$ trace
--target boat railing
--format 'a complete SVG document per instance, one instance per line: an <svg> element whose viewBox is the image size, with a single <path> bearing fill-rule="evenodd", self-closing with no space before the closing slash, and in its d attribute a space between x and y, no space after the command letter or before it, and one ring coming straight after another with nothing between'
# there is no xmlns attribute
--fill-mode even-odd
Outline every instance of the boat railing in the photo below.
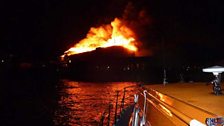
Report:
<svg viewBox="0 0 224 126"><path fill-rule="evenodd" d="M140 96L142 100L139 101L143 103L141 106L143 113L143 118L142 116L143 119L145 114L145 120L147 120L156 121L149 118L151 117L146 117L146 115L152 115L152 111L158 112L163 114L159 114L162 116L163 116L168 119L169 122L175 125L200 126L206 126L205 123L205 118L214 117L218 116L211 113L210 113L185 102L181 101L180 100L162 93L155 91L157 90L149 89L146 91L147 90L142 89ZM190 113L188 112L193 112L196 114ZM204 115L202 116L201 117L197 115ZM148 110L146 110L146 105L147 107Z"/></svg>
<svg viewBox="0 0 224 126"><path fill-rule="evenodd" d="M123 89L123 95L121 101L118 100L119 94L120 91L116 91L116 104L114 109L114 115L108 114L109 117L107 117L108 121L107 126L113 125L114 126L149 126L164 125L175 126L173 125L180 126L216 126L212 124L224 124L224 118L219 117L216 115L205 110L199 108L193 105L171 96L164 94L153 89L146 89L143 87L139 89L140 93L135 94L133 98L134 98L133 103L129 103L129 105L125 106L125 101L127 101L128 97L126 97L126 91L128 90ZM109 112L112 112L112 108L109 107ZM120 108L120 114L118 111Z"/></svg>
<svg viewBox="0 0 224 126"><path fill-rule="evenodd" d="M136 87L138 86L128 86L124 88L122 89L124 90L116 90L115 100L115 104L114 102L109 102L108 105L109 106L108 109L105 110L102 115L99 124L99 126L103 126L105 125L109 126L111 125L116 126L121 125L117 123L121 120L121 119L123 115L124 115L126 111L132 111L134 106L134 97L132 96L128 96L126 92L133 91L128 89ZM118 99L120 98L121 100ZM112 107L115 106L114 108Z"/></svg>
<svg viewBox="0 0 224 126"><path fill-rule="evenodd" d="M144 97L143 109L141 109L141 107L139 105L138 101L139 95L137 94L134 95L134 98L135 106L133 110L132 119L130 119L131 121L129 124L129 125L134 126L150 126L149 124L145 124L148 122L146 122L146 118L147 114L146 115L147 108L147 104L146 100L147 98L146 93L147 91L145 90L143 91Z"/></svg>

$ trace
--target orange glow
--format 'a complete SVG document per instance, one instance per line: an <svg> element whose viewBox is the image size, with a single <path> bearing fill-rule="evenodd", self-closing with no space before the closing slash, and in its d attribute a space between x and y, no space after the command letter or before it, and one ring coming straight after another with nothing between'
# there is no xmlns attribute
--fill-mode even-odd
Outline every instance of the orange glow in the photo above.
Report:
<svg viewBox="0 0 224 126"><path fill-rule="evenodd" d="M75 54L91 51L92 51L99 47L106 48L104 47L117 46L121 46L131 51L137 52L137 48L136 44L137 44L134 32L129 28L127 27L123 21L117 18L115 18L114 21L111 22L111 24L105 25L103 25L97 28L94 27L90 28L89 32L88 32L87 36L65 52L65 54L69 56Z"/></svg>
<svg viewBox="0 0 224 126"><path fill-rule="evenodd" d="M172 105L173 103L171 99L170 101L170 99L165 96L167 95L164 95L156 91L155 91L157 95L158 96L160 96L158 98L162 101L168 103L166 104Z"/></svg>
<svg viewBox="0 0 224 126"><path fill-rule="evenodd" d="M160 104L158 105L163 109L161 110L165 110L163 111L171 117L173 116L171 111L164 106Z"/></svg>

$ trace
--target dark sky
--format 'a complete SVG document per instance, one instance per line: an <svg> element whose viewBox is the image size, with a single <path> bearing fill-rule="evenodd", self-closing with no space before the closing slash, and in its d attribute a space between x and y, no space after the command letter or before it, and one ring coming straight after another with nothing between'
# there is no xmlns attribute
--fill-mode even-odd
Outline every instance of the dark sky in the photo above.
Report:
<svg viewBox="0 0 224 126"><path fill-rule="evenodd" d="M0 6L0 12L1 18L0 22L1 26L0 31L0 49L1 54L7 54L11 53L23 57L31 59L47 59L54 58L61 55L66 50L77 41L84 38L90 27L96 26L100 24L106 24L113 20L116 17L122 17L125 9L130 1L126 0L84 0L80 1L74 0L2 0ZM133 10L128 13L135 15L135 13L141 10L145 10L150 21L149 25L144 26L140 31L145 33L140 38L143 42L143 47L151 50L155 53L161 53L162 46L165 49L167 56L173 58L188 59L192 61L200 59L204 61L209 60L222 60L224 56L222 49L224 46L223 42L224 38L224 8L221 0L132 0ZM133 21L136 17L132 17Z"/></svg>

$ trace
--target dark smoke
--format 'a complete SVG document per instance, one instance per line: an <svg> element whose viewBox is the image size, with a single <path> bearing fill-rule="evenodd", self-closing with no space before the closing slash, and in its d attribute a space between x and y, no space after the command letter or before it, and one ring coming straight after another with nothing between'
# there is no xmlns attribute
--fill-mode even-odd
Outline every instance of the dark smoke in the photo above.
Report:
<svg viewBox="0 0 224 126"><path fill-rule="evenodd" d="M143 56L147 56L152 55L153 51L149 44L150 42L146 39L144 38L148 38L148 31L150 28L152 24L152 19L149 15L147 11L147 10L142 7L136 7L134 3L129 1L125 8L123 13L122 18L126 25L130 28L136 33L138 41L139 44L137 45L139 49L139 54L136 55Z"/></svg>

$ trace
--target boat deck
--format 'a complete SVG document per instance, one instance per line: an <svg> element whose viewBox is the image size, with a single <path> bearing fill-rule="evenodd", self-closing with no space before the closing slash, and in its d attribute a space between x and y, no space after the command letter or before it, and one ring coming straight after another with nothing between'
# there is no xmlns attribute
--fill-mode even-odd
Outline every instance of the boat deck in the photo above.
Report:
<svg viewBox="0 0 224 126"><path fill-rule="evenodd" d="M211 84L207 85L206 83L175 83L173 84L169 83L164 86L163 84L149 85L144 85L142 89L147 90L147 96L148 100L147 101L150 105L148 106L148 110L152 112L147 112L147 116L151 117L155 115L155 114L159 115L159 118L162 114L168 121L166 123L170 122L170 125L186 125L190 124L192 120L196 120L200 122L201 123L205 124L206 118L211 118L224 117L224 94L219 95L215 95L213 92L213 85ZM157 125L162 125L158 123L160 122L152 122L156 120L152 120L150 121ZM223 83L222 85L221 83L222 89L224 89Z"/></svg>
<svg viewBox="0 0 224 126"><path fill-rule="evenodd" d="M224 95L217 95L219 96L214 95L212 88L213 87L210 83L210 85L206 85L206 83L181 83L169 84L169 83L164 86L165 85L148 85L144 87L148 88L146 89L151 88L160 92L163 94L168 95L172 97L176 98L180 100L188 103L202 109L219 116L224 116ZM223 83L222 85L222 89L224 89Z"/></svg>

